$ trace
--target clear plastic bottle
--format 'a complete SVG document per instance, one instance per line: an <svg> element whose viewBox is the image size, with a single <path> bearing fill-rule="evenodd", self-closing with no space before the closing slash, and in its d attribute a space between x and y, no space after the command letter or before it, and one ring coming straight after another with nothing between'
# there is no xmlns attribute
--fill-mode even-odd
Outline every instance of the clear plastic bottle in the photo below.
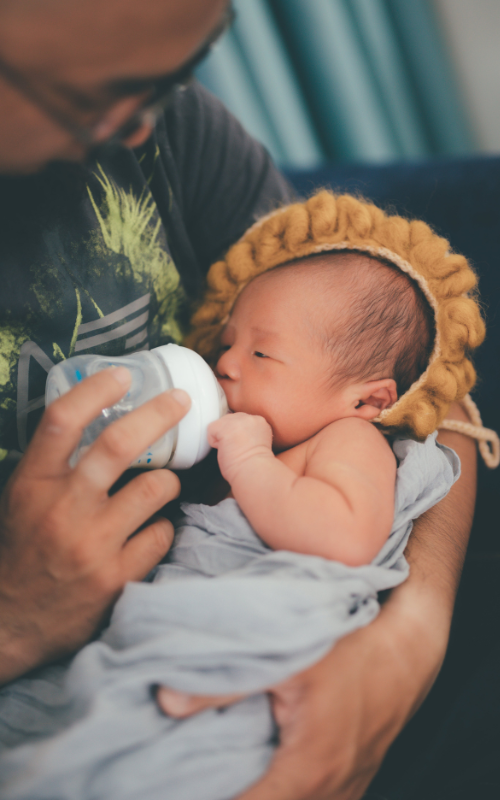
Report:
<svg viewBox="0 0 500 800"><path fill-rule="evenodd" d="M182 388L190 395L192 403L189 411L176 427L170 430L136 459L130 466L145 468L158 468L167 466L173 469L185 469L202 460L210 450L207 438L207 426L228 411L225 395L211 369L197 353L172 343L150 350L119 357L108 357L97 355L75 356L57 364L49 372L46 387L46 406L54 401L83 379L111 366L122 366L128 369L132 377L129 391L120 401L111 407L103 409L101 413L84 431L81 441L70 462L73 466L85 451L108 425L162 392L174 388Z"/></svg>

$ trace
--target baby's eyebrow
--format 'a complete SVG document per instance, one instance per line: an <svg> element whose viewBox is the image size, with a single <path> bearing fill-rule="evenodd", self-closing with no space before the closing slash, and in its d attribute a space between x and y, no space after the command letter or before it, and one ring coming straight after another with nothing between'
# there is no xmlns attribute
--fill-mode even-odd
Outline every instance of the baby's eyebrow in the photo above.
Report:
<svg viewBox="0 0 500 800"><path fill-rule="evenodd" d="M269 337L277 338L281 338L279 331L268 329L262 328L258 326L252 326L250 329L252 333L256 334L262 337L271 338Z"/></svg>

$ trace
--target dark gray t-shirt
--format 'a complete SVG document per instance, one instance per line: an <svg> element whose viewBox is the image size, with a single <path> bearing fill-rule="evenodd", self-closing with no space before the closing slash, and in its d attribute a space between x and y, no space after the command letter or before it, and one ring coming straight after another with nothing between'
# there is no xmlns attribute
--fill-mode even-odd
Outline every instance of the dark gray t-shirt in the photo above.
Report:
<svg viewBox="0 0 500 800"><path fill-rule="evenodd" d="M289 188L272 164L266 151L255 142L216 99L196 84L179 94L147 143L134 151L121 146L100 148L85 166L60 163L36 176L0 179L0 264L2 287L0 298L0 489L25 449L43 411L46 374L52 365L75 354L99 353L117 356L181 339L187 325L190 303L200 295L208 268L258 217L289 198Z"/></svg>

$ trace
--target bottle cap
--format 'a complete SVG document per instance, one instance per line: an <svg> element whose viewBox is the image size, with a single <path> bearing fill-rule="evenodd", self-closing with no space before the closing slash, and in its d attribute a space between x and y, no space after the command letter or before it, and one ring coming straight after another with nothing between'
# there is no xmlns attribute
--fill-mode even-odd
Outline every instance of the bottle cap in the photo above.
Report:
<svg viewBox="0 0 500 800"><path fill-rule="evenodd" d="M227 403L224 393L211 369L201 356L189 349L173 344L169 344L154 348L151 352L159 357L169 372L174 388L180 388L186 391L191 399L191 408L178 425L177 440L173 457L168 465L171 469L187 469L203 459L210 450L207 437L208 424L218 419L228 411Z"/></svg>

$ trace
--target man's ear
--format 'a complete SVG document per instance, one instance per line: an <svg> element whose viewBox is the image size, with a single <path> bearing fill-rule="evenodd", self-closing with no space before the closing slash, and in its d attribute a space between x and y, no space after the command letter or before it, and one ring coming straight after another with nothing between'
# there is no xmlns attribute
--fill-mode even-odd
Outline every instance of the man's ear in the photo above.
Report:
<svg viewBox="0 0 500 800"><path fill-rule="evenodd" d="M377 417L380 412L387 408L389 408L398 400L396 382L392 379L383 379L375 381L369 381L356 387L357 391L356 396L357 403L353 409L352 415L369 421Z"/></svg>

